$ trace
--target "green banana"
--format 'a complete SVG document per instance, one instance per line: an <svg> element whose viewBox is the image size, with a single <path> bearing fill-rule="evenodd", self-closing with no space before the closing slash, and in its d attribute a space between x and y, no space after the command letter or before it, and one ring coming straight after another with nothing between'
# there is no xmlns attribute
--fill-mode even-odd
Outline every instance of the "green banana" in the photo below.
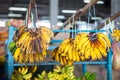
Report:
<svg viewBox="0 0 120 80"><path fill-rule="evenodd" d="M96 74L95 73L91 73L91 75L89 79L90 80L96 80Z"/></svg>
<svg viewBox="0 0 120 80"><path fill-rule="evenodd" d="M10 42L8 46L8 47L10 51L11 53L12 51L16 46L16 43L14 42Z"/></svg>
<svg viewBox="0 0 120 80"><path fill-rule="evenodd" d="M13 56L15 52L17 48L18 47L13 47L15 48L12 50L12 54Z"/></svg>

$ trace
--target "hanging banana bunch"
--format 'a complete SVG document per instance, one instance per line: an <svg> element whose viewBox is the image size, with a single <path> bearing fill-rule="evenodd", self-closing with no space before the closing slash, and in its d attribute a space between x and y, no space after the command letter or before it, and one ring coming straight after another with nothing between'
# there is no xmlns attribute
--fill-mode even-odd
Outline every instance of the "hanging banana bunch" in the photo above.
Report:
<svg viewBox="0 0 120 80"><path fill-rule="evenodd" d="M51 38L53 38L54 34L53 33L49 28L45 27L36 28L35 32L33 29L27 29L26 31L26 27L22 26L17 30L16 31L14 35L14 39L13 37L14 42L12 42L9 44L9 48L10 50L13 54L14 59L16 62L23 63L30 63L39 62L43 61L45 56L47 55L46 51L48 48L48 46L50 42Z"/></svg>
<svg viewBox="0 0 120 80"><path fill-rule="evenodd" d="M52 58L61 63L62 65L66 65L66 64L70 65L74 64L72 63L78 61L93 60L98 60L102 59L102 58L107 56L107 52L108 53L111 46L109 38L104 34L102 33L92 33L94 34L88 33L80 33L78 34L77 34L74 40L70 38L63 40L63 41L60 45L60 46L54 49L52 53Z"/></svg>
<svg viewBox="0 0 120 80"><path fill-rule="evenodd" d="M76 49L78 52L80 56L80 58L82 61L89 60L99 60L103 58L104 57L106 57L110 47L111 47L110 40L109 39L105 34L101 33L94 33L92 34L88 33L90 34L85 33L81 33L77 35L74 41L74 46L75 44Z"/></svg>
<svg viewBox="0 0 120 80"><path fill-rule="evenodd" d="M69 64L67 65L72 65L74 61L80 61L79 55L77 51L76 53L76 49L74 47L74 40L70 38L68 38L64 40L63 41L60 45L59 48L54 49L52 53L52 58L59 62L63 65Z"/></svg>
<svg viewBox="0 0 120 80"><path fill-rule="evenodd" d="M114 39L114 40L118 42L119 40L120 42L120 30L118 29L113 30L113 33L111 35Z"/></svg>

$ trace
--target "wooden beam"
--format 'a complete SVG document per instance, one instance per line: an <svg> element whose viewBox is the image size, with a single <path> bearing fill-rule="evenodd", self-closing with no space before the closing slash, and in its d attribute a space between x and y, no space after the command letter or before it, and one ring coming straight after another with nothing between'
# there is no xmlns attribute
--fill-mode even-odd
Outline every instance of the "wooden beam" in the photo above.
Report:
<svg viewBox="0 0 120 80"><path fill-rule="evenodd" d="M76 21L80 18L78 17L82 17L81 16L86 14L89 8L90 7L91 7L96 4L96 2L99 0L91 0L91 2L86 5L81 9L77 10L78 11L69 18L68 17L68 21L67 19L63 25L63 27L67 26L70 22L71 24L73 20L73 15L74 17L74 21Z"/></svg>
<svg viewBox="0 0 120 80"><path fill-rule="evenodd" d="M98 0L91 0L91 2L85 5L82 9L78 9L76 13L74 14L69 18L65 21L62 27L63 28L59 28L62 29L68 25L70 23L72 23L73 17L74 15L74 21L76 21L80 18L78 17L82 17L81 16L86 14L89 8L90 7L91 7L96 4ZM59 32L56 32L54 35L56 36Z"/></svg>
<svg viewBox="0 0 120 80"><path fill-rule="evenodd" d="M110 19L110 21L112 21L119 17L120 15L120 11L117 12L109 18L106 20L106 24L110 23L109 22L108 20ZM105 25L103 22L101 25L96 28L99 29L100 29L104 27Z"/></svg>

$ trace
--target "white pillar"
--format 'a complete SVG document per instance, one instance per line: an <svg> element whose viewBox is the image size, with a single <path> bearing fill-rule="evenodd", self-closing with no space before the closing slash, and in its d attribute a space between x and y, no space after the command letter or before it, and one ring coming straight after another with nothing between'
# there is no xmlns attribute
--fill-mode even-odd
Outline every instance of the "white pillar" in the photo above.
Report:
<svg viewBox="0 0 120 80"><path fill-rule="evenodd" d="M111 15L115 14L116 12L120 11L120 0L111 0ZM118 27L120 26L120 17L118 17L115 21L115 22L119 22L119 25L115 25ZM120 28L119 27L119 29L120 29Z"/></svg>
<svg viewBox="0 0 120 80"><path fill-rule="evenodd" d="M50 19L51 27L52 29L52 25L56 25L58 21L58 17L57 19L58 13L58 6L59 0L50 0Z"/></svg>

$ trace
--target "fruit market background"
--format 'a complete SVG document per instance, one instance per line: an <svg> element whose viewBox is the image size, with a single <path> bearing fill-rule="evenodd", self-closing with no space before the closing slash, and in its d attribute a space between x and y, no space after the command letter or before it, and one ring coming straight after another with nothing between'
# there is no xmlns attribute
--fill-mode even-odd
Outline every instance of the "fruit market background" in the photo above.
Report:
<svg viewBox="0 0 120 80"><path fill-rule="evenodd" d="M106 59L106 56L112 46L109 41L105 39L107 46L104 47L106 51L108 48L108 52L104 51L107 52L101 55L103 56L96 57L96 58L92 56L91 55L92 59L88 59L90 55L86 56L86 59L82 59L80 54L81 60L78 58L80 57L75 58L71 58L71 57L67 59L68 56L66 56L68 54L74 50L74 51L77 49L70 50L65 48L72 46L74 43L76 47L80 44L77 43L80 42L82 46L83 45L79 40L79 36L83 36L81 35L74 37L74 41L71 39L67 40L70 42L63 43L63 45L59 43L59 44L55 43L55 44L49 42L52 40L57 40L61 39L62 40L67 41L66 38L72 37L73 39L73 36L80 33L75 33L67 32L63 33L62 31L60 32L54 32L51 30L70 30L69 24L68 22L68 27L64 26L64 29L63 26L66 20L72 16L74 18L73 14L74 14L79 10L92 1L93 0L10 0L4 1L6 0L0 0L0 68L1 66L0 73L0 80L7 80L5 79L8 75L8 73L6 73L6 64L7 50L6 48L8 48L10 52L15 54L12 54L13 57L15 62L22 64L27 63L31 63L32 65L35 61L39 63L43 61L49 62L50 61L56 61L63 65L67 64L69 65L73 65L73 62L79 61L78 62L82 61L101 60L101 61ZM57 77L61 80L65 78L68 80L85 80L82 78L86 78L86 76L82 74L82 65L80 64L75 64L74 66L70 67L66 66L62 67L56 66L57 64L56 65L52 65L36 66L35 65L29 66L15 67L15 68L11 76L12 76L12 80L16 80L14 78L22 80L22 78L24 79L37 80L37 78L39 78L38 80L42 79L41 76L45 76L43 80L50 80L45 78L49 78L54 77L58 76ZM75 23L73 18L71 22L76 24L74 25L77 30L96 30L96 26L98 26L103 23L105 24L105 21L111 16L118 12L120 13L120 5L119 7L120 1L118 0L98 0L96 4L92 7L90 6L86 13L80 17L79 18ZM36 6L38 7L31 9L33 10L33 14L35 14L34 12L37 8L37 18L36 23L35 25L40 28L37 29L35 33L34 30L25 30L25 27L20 27L25 23L27 8L28 10L29 6L30 1L35 1L37 5ZM107 80L107 74L106 76L107 70L105 69L105 65L96 65L88 64L87 69L90 73L86 73L86 75L90 75L94 77L95 79L96 80ZM19 28L17 32L25 32L24 34L20 34L14 33L13 41L10 42L14 48L14 49L10 46L6 47L5 43L6 41L9 37L9 30L10 26L12 26L16 28ZM112 22L113 21L107 21L111 24L105 26L101 29L106 29L110 27L111 30L118 29L120 28L120 17L118 17ZM112 70L112 79L110 80L120 80L120 75L119 70ZM117 35L119 37L115 39L120 47L119 40L120 42L119 33L119 32L116 31L115 35L111 33L109 34L113 37ZM59 49L55 51L56 50L47 50L48 46L51 46L49 45L59 46ZM25 55L24 57L25 58L17 59L20 58L19 51L21 51L26 54ZM34 23L32 22L28 22L28 28L34 27ZM33 60L26 57L28 55L30 55L32 59L33 54L36 54ZM58 53L59 57L64 56L66 57L63 57L58 59L55 53L57 53L56 51L60 52ZM62 63L61 59L64 60L68 60L69 63ZM26 41L24 46L23 43L27 37L29 35L28 39L30 40ZM25 36L26 35L23 39L19 39L21 35ZM34 49L35 45L36 46L37 46L35 52ZM62 50L66 52L62 54L61 55L62 51ZM31 42L35 40L36 44ZM27 51L27 49L31 50L31 52ZM37 44L37 42L42 44L38 45ZM76 50L79 51L79 48L81 49L81 47L80 47ZM87 32L86 34L82 34L88 36ZM31 43L30 44L26 44L27 42ZM21 54L21 57L25 54ZM36 60L38 56L39 60ZM84 44L87 44L86 41ZM96 49L100 47L96 46L97 47ZM26 61L23 60L26 58ZM73 74L68 74L68 73L72 73ZM17 56L18 53L19 57ZM44 26L42 27L39 26ZM37 52L42 52L40 53ZM18 77L19 74L19 79Z"/></svg>

